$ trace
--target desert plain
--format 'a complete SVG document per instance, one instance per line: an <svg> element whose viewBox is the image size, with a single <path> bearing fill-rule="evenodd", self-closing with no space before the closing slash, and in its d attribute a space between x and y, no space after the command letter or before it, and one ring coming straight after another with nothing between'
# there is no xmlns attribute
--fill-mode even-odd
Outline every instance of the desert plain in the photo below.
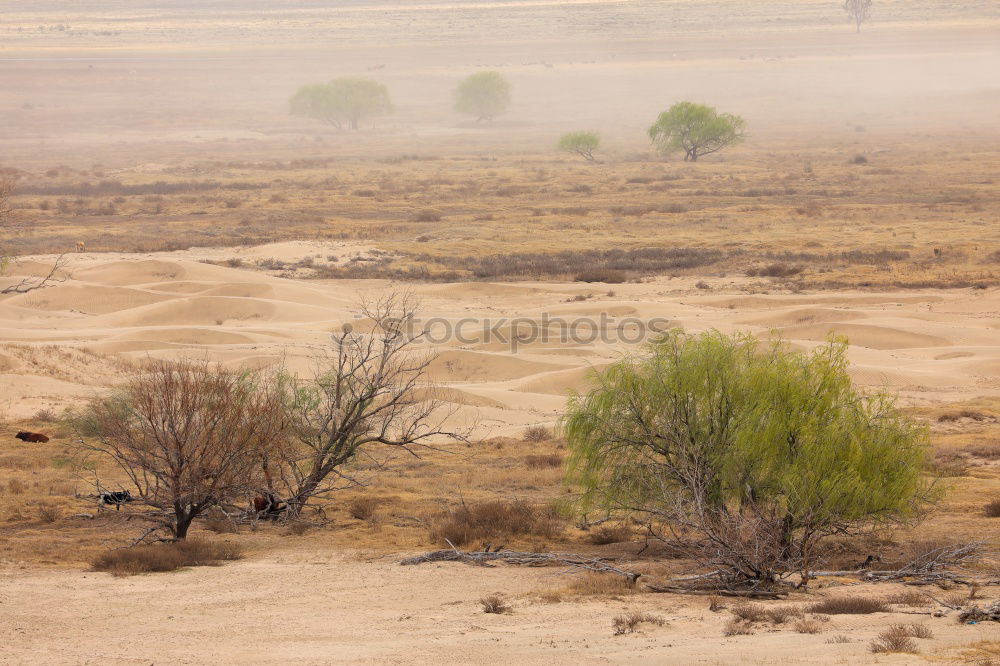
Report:
<svg viewBox="0 0 1000 666"><path fill-rule="evenodd" d="M807 350L835 335L848 339L851 378L867 390L892 392L910 415L927 425L947 497L920 526L879 535L858 548L838 543L830 562L844 566L872 550L897 560L927 541L989 539L1000 525L982 509L1000 493L1000 6L985 1L875 0L872 20L857 34L837 2L719 0L378 3L72 2L7 0L0 10L0 170L14 186L2 246L13 255L0 278L0 289L57 272L51 286L0 298L0 663L605 664L1000 663L1000 633L995 622L966 625L932 614L970 592L833 578L764 606L807 609L823 598L873 596L887 600L884 613L816 616L802 632L791 621L766 623L751 635L723 635L728 609L710 609L708 597L656 593L556 567L476 567L448 561L404 568L401 558L442 547L440 520L459 505L500 500L547 506L565 497L559 420L570 392L586 392L597 372L666 328L751 332ZM300 526L261 524L225 532L196 524L196 536L240 544L245 557L223 565L120 578L90 569L95 555L133 540L139 529L120 512L99 510L75 465L78 437L59 415L114 386L143 359L209 359L233 368L285 367L307 374L337 331L360 318L360 303L389 292L413 294L432 329L430 378L472 437L412 456L390 451L354 464L367 485L343 491L314 522ZM565 516L508 539L510 549L605 556L651 580L687 572L633 526L604 539ZM644 130L670 104L689 98L744 116L750 134L744 143L691 164L654 153ZM349 132L288 114L288 98L299 85L343 75L372 77L388 86L396 111ZM476 122L452 113L449 96L458 78L484 67L501 71L513 82L513 107L493 122ZM872 653L869 642L889 625L915 622L930 628L917 653ZM594 163L555 150L561 132L586 128L600 132L603 146ZM616 636L612 619L634 611L662 619ZM482 613L480 599L494 593L509 601L508 613ZM13 439L19 429L48 433L44 445ZM999 598L998 586L984 586L979 599Z"/></svg>

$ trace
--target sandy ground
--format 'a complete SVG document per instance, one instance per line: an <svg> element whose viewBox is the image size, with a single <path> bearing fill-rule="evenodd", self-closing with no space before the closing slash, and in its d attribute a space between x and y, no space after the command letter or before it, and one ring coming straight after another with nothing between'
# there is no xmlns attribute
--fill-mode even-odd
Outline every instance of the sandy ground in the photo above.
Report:
<svg viewBox="0 0 1000 666"><path fill-rule="evenodd" d="M640 283L609 285L574 283L470 283L405 285L420 298L421 325L428 326L439 356L430 369L431 378L451 388L447 397L484 425L483 435L509 433L531 423L553 423L569 391L586 389L588 373L639 347L633 341L650 337L652 328L680 326L687 330L749 330L765 336L775 332L803 349L822 342L832 332L850 339L851 373L859 384L897 391L908 405L968 399L1000 391L1000 290L961 289L884 293L853 292L747 294L745 277L709 279L710 290L694 288L695 279L661 277ZM385 281L310 281L286 279L256 271L200 263L215 256L232 256L232 250L198 250L142 255L73 255L67 268L70 278L52 288L0 299L0 406L10 418L25 418L44 408L59 409L112 383L119 373L109 358L208 357L236 365L262 366L282 358L292 370L309 373L313 358L329 345L329 333L358 320L360 301L402 287ZM292 261L310 255L365 253L368 247L302 241L241 250L247 257L272 256ZM44 270L51 257L26 257L3 280ZM549 338L540 332L547 317Z"/></svg>
<svg viewBox="0 0 1000 666"><path fill-rule="evenodd" d="M672 595L642 595L556 603L543 603L532 593L562 586L566 580L549 569L480 568L445 562L404 568L387 555L367 561L352 553L293 552L210 568L120 579L88 572L0 571L0 640L4 644L3 664L474 664L868 664L940 663L941 656L973 643L1000 639L996 626L962 626L947 618L882 613L868 616L836 616L823 624L822 634L798 634L786 627L765 629L752 636L722 637L722 627L729 613L711 613L704 598L678 598ZM922 655L871 655L867 642L891 622L921 622L932 628L935 638L920 641ZM638 608L667 620L664 626L646 625L635 634L614 637L610 624L615 616ZM512 612L501 615L483 613L477 599L497 591L512 600ZM825 640L837 635L848 636L849 643L826 644Z"/></svg>

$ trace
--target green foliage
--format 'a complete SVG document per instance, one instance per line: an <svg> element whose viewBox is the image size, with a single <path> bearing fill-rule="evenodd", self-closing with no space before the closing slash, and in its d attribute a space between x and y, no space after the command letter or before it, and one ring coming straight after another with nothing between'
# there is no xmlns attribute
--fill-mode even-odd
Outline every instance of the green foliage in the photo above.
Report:
<svg viewBox="0 0 1000 666"><path fill-rule="evenodd" d="M685 151L685 161L695 161L701 156L713 153L741 141L745 138L745 122L741 117L728 114L718 114L714 107L686 102L680 102L658 116L657 121L649 128L648 133L653 143L664 154L676 151Z"/></svg>
<svg viewBox="0 0 1000 666"><path fill-rule="evenodd" d="M328 83L309 84L301 87L290 99L290 109L292 114L314 118L330 123L339 128L345 125L356 130L361 119L392 113L393 109L386 87L372 80L360 78L345 77L336 79Z"/></svg>
<svg viewBox="0 0 1000 666"><path fill-rule="evenodd" d="M511 101L511 84L497 71L484 71L471 75L460 82L454 93L454 109L458 112L476 116L478 121L489 120L502 113L508 108Z"/></svg>
<svg viewBox="0 0 1000 666"><path fill-rule="evenodd" d="M928 455L925 431L899 414L888 394L862 394L854 388L847 373L846 342L835 340L808 353L786 351L780 342L765 343L746 333L729 336L714 331L692 336L674 330L652 345L648 357L623 359L598 376L599 386L586 395L572 398L563 423L571 454L568 463L570 480L582 488L579 510L617 510L644 517L703 560L728 572L735 581L773 580L795 570L808 576L818 541L829 534L858 532L882 523L916 518L923 503L935 499L937 489L922 474Z"/></svg>
<svg viewBox="0 0 1000 666"><path fill-rule="evenodd" d="M599 148L600 142L600 138L596 133L588 131L577 131L564 134L559 140L557 146L559 150L578 154L590 161L594 160L593 152Z"/></svg>

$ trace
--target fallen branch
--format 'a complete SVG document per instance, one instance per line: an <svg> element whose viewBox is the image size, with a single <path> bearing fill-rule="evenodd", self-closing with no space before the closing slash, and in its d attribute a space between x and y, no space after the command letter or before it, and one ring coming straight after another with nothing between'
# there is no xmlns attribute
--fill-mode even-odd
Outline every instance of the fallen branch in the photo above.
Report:
<svg viewBox="0 0 1000 666"><path fill-rule="evenodd" d="M694 588L682 586L662 585L647 583L644 586L652 592L663 593L736 597L775 600L788 595L789 591L785 590L760 590L748 589L744 590L719 588Z"/></svg>
<svg viewBox="0 0 1000 666"><path fill-rule="evenodd" d="M565 565L571 568L618 575L626 578L630 585L634 585L641 574L624 570L613 566L601 559L562 553L528 553L512 551L501 551L497 552L479 551L462 552L449 543L451 549L434 551L401 560L400 565L415 565L428 562L438 562L457 561L478 566L494 566L489 563L499 561L513 565L538 567L542 566Z"/></svg>
<svg viewBox="0 0 1000 666"><path fill-rule="evenodd" d="M989 621L1000 622L1000 600L984 608L974 606L961 612L958 617L959 622L964 623L975 623L983 621Z"/></svg>

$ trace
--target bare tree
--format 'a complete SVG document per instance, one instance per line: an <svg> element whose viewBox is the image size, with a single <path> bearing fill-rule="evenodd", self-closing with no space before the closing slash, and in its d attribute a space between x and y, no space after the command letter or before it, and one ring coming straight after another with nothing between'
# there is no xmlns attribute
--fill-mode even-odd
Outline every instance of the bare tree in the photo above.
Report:
<svg viewBox="0 0 1000 666"><path fill-rule="evenodd" d="M870 18L872 5L872 0L845 0L844 6L844 10L852 17L856 24L857 32L860 33L861 24Z"/></svg>
<svg viewBox="0 0 1000 666"><path fill-rule="evenodd" d="M210 508L243 496L260 486L260 462L270 448L281 440L286 422L280 394L258 374L232 371L204 362L173 362L160 360L136 369L123 386L109 397L94 400L77 418L78 431L95 436L96 443L83 445L85 450L112 461L124 474L135 489L134 500L148 509L139 515L161 528L165 528L177 539L185 539L192 521Z"/></svg>
<svg viewBox="0 0 1000 666"><path fill-rule="evenodd" d="M358 482L343 471L344 466L370 447L382 446L405 450L416 455L415 449L429 446L442 438L465 440L465 433L445 424L454 413L433 397L433 388L427 380L426 371L434 357L418 349L425 332L414 331L416 303L408 294L392 293L362 306L369 331L356 331L349 324L333 336L333 350L319 360L315 378L308 380L285 376L281 383L289 411L293 440L264 464L267 469L268 492L275 492L274 484L282 484L289 517L297 516L309 501Z"/></svg>
<svg viewBox="0 0 1000 666"><path fill-rule="evenodd" d="M27 276L12 284L0 289L0 294L20 294L43 288L66 280L67 278L63 270L68 262L62 253L57 258L50 270L43 275L33 276ZM0 178L0 236L9 237L16 226L11 200L15 187L15 182L11 177ZM0 245L0 276L14 259L12 249Z"/></svg>

